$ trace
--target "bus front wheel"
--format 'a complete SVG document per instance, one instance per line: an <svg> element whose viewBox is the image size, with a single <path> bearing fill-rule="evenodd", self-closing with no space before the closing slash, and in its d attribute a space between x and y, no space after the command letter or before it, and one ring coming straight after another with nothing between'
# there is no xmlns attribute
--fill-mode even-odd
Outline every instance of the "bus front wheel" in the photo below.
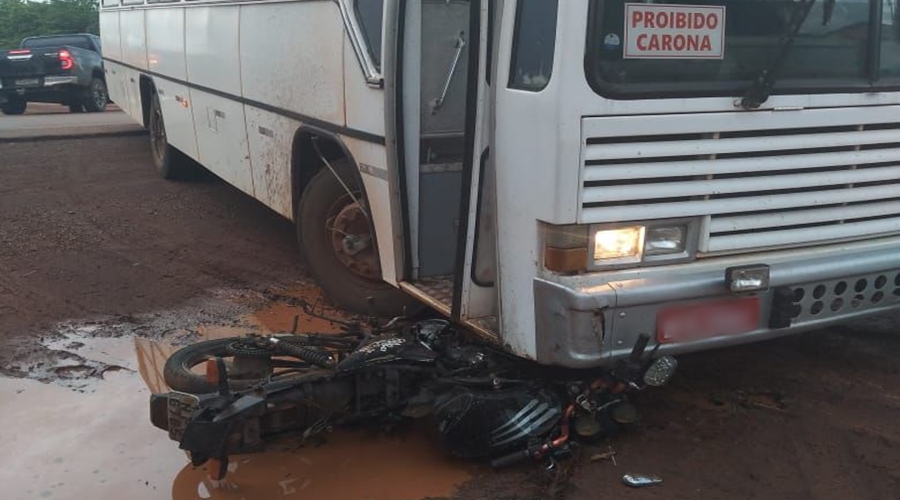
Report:
<svg viewBox="0 0 900 500"><path fill-rule="evenodd" d="M392 317L416 312L421 308L414 299L381 279L380 260L367 206L357 182L353 164L347 158L331 161L331 166L349 188L349 192L328 167L322 169L308 182L297 208L296 223L301 248L306 258L310 272L321 287L338 305L357 313Z"/></svg>

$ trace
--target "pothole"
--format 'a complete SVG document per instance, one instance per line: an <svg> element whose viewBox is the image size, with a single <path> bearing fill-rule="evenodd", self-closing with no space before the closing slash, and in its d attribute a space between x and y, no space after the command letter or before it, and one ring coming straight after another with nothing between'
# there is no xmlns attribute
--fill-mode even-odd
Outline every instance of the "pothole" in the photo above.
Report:
<svg viewBox="0 0 900 500"><path fill-rule="evenodd" d="M17 347L7 363L0 365L0 374L13 377L33 379L45 383L55 383L81 392L90 391L92 382L101 379L111 371L139 371L138 358L135 354L135 338L163 342L169 345L185 345L205 336L202 330L217 325L224 325L237 331L254 328L240 319L252 309L253 301L265 301L257 292L243 290L214 291L211 296L177 309L147 313L111 316L59 323L52 329Z"/></svg>
<svg viewBox="0 0 900 500"><path fill-rule="evenodd" d="M152 362L144 359L146 353L168 353L175 348L206 338L218 338L243 334L291 330L294 316L300 317L297 325L300 331L333 331L337 328L325 318L332 317L348 320L348 316L322 302L317 289L310 287L290 288L272 287L262 291L239 289L212 290L207 297L195 300L181 308L147 313L110 316L65 322L16 348L7 363L0 363L0 375L37 380L46 383L56 383L83 392L89 390L91 381L102 379L110 371L121 370L140 371L142 366ZM314 316L308 315L303 310L311 304L316 304ZM140 341L147 341L158 344L154 346Z"/></svg>

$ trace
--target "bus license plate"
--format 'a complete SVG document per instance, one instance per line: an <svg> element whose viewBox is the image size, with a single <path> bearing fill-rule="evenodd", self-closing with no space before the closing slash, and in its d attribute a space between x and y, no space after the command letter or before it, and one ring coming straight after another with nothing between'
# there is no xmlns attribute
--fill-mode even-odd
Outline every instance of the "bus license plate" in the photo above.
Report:
<svg viewBox="0 0 900 500"><path fill-rule="evenodd" d="M26 79L17 79L16 81L16 85L19 86L38 86L40 82L41 81L37 78L30 78Z"/></svg>
<svg viewBox="0 0 900 500"><path fill-rule="evenodd" d="M725 300L664 309L657 315L657 340L661 343L686 342L721 336L735 335L752 331L758 329L760 320L759 301L757 297Z"/></svg>

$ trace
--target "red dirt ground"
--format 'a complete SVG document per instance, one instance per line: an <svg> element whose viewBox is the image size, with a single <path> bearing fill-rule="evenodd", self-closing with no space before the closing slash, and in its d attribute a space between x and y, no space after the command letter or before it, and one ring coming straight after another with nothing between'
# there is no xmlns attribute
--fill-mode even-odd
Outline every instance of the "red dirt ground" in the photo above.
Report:
<svg viewBox="0 0 900 500"><path fill-rule="evenodd" d="M534 465L497 473L481 467L476 477L460 487L456 496L463 499L533 499L557 496L574 499L619 498L642 499L897 499L900 488L900 344L897 316L755 345L682 357L680 372L668 387L640 393L636 400L645 418L638 427L609 441L617 460L590 461L590 455L608 450L606 443L586 448L554 474L539 472ZM233 288L264 290L274 285L309 286L299 262L291 224L214 177L179 184L161 181L152 170L144 136L115 138L0 144L0 343L0 374L21 353L33 348L39 332L58 321L94 317L124 317L177 306L212 289ZM625 472L658 474L664 484L634 491L619 483ZM272 323L281 326L287 316L275 303L268 305Z"/></svg>

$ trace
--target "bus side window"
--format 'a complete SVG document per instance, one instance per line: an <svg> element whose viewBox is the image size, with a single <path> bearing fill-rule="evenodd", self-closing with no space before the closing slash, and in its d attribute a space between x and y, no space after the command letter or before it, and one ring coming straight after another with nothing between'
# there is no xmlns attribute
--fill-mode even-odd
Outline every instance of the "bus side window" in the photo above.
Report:
<svg viewBox="0 0 900 500"><path fill-rule="evenodd" d="M376 67L380 71L381 60L382 42L383 6L385 0L354 0L354 9L367 44L369 52Z"/></svg>
<svg viewBox="0 0 900 500"><path fill-rule="evenodd" d="M524 90L536 92L545 88L549 82L553 67L557 20L558 0L520 0L517 7L515 32L514 33L509 87Z"/></svg>

